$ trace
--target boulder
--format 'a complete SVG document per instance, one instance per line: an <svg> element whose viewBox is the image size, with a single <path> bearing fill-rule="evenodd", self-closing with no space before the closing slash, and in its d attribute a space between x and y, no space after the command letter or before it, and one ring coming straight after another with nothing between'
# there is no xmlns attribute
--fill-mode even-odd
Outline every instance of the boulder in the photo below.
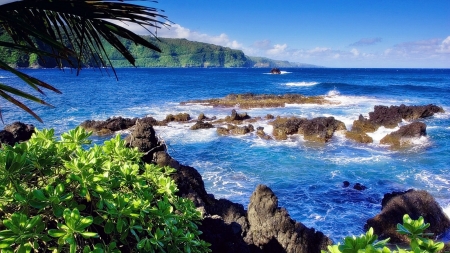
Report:
<svg viewBox="0 0 450 253"><path fill-rule="evenodd" d="M194 125L189 128L192 130L205 129L214 128L214 126L210 123L201 121L197 121Z"/></svg>
<svg viewBox="0 0 450 253"><path fill-rule="evenodd" d="M279 68L272 68L270 72L272 74L281 74L281 72Z"/></svg>
<svg viewBox="0 0 450 253"><path fill-rule="evenodd" d="M395 148L398 148L404 146L409 145L411 140L415 138L419 138L422 136L426 136L426 124L422 122L413 122L413 123L400 127L400 129L387 135L380 140L380 144L385 144L390 145Z"/></svg>
<svg viewBox="0 0 450 253"><path fill-rule="evenodd" d="M26 141L30 139L32 135L35 131L35 129L34 125L30 124L25 124L21 122L15 122L13 123L8 125L3 129L6 131L12 134L13 138L14 138L13 143L16 143Z"/></svg>
<svg viewBox="0 0 450 253"><path fill-rule="evenodd" d="M237 113L237 112L234 108L231 113L231 116L228 117L227 115L226 120L227 121L231 122L236 121L240 121L252 118L245 112L246 113Z"/></svg>
<svg viewBox="0 0 450 253"><path fill-rule="evenodd" d="M413 219L417 219L421 216L423 217L426 223L430 223L430 227L425 232L432 233L436 236L440 235L447 231L450 227L450 220L436 201L428 192L421 190L414 190L412 189L404 192L394 192L389 194L385 194L382 203L382 209L380 213L366 222L365 229L372 227L374 231L381 239L390 237L390 243L396 243L409 242L407 237L396 232L396 225L399 223L403 223L403 215L408 214Z"/></svg>
<svg viewBox="0 0 450 253"><path fill-rule="evenodd" d="M127 129L135 125L137 118L129 119L131 118L114 117L113 118L109 118L104 121L88 120L84 121L79 125L88 131L92 131L96 134L100 135L104 135L111 134L116 131L123 130Z"/></svg>
<svg viewBox="0 0 450 253"><path fill-rule="evenodd" d="M248 220L250 227L244 240L251 246L263 252L319 252L332 242L331 240L321 233L307 227L291 219L286 209L278 207L278 199L269 187L262 185L258 185L256 189L252 194L248 208Z"/></svg>
<svg viewBox="0 0 450 253"><path fill-rule="evenodd" d="M338 120L333 117L318 117L313 119L303 122L298 129L298 133L303 135L305 140L314 141L324 143L329 141L332 137L335 131L339 131L346 130L346 127L344 123Z"/></svg>
<svg viewBox="0 0 450 253"><path fill-rule="evenodd" d="M216 130L219 135L228 135L230 134L230 130L226 128L222 127L217 127L217 128Z"/></svg>

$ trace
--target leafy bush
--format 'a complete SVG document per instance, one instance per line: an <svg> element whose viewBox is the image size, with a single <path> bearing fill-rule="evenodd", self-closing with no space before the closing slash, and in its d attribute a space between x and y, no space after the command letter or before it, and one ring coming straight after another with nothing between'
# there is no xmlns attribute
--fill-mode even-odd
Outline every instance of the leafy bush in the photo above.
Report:
<svg viewBox="0 0 450 253"><path fill-rule="evenodd" d="M422 216L415 220L411 219L407 213L403 217L403 224L397 224L397 231L401 234L407 235L410 240L410 249L408 250L402 249L397 246L397 250L391 251L386 245L390 238L377 242L378 236L373 234L373 228L369 229L366 234L359 237L351 236L353 237L346 237L343 244L328 246L328 251L322 251L322 253L330 252L331 253L361 253L365 252L370 253L388 253L392 252L397 253L433 253L438 252L444 248L444 244L441 242L435 242L427 237L433 236L433 234L423 232L431 225L428 223L424 223L424 220Z"/></svg>
<svg viewBox="0 0 450 253"><path fill-rule="evenodd" d="M0 152L0 216L3 221L0 225L0 252L7 252L188 252L209 252L208 243L199 239L200 232L196 225L202 217L191 201L176 196L177 186L169 176L174 169L141 163L140 159L142 155L137 149L125 148L125 142L118 137L105 142L102 146L95 145L91 146L88 139L90 135L81 128L77 128L61 135L60 141L54 137L54 130L37 131L28 142L5 147Z"/></svg>

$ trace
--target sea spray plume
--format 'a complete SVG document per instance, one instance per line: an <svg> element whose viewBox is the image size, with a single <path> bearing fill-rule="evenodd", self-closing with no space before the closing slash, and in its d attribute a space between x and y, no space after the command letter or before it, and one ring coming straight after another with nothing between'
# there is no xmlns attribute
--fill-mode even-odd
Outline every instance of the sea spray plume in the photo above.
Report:
<svg viewBox="0 0 450 253"><path fill-rule="evenodd" d="M164 26L168 26L167 17L161 14L162 10L150 7L129 3L125 0L104 1L100 0L60 0L56 1L48 0L29 0L25 1L8 2L0 7L0 32L5 39L0 41L0 46L6 48L29 53L32 58L43 60L54 60L59 68L66 66L77 69L77 75L83 66L111 67L116 76L116 73L102 43L103 39L110 44L134 66L136 60L118 38L124 38L145 47L160 52L159 48L127 29L115 23L122 23L135 24L143 27L148 30L150 28L158 29ZM43 120L27 106L12 96L13 95L42 104L52 106L47 102L31 94L0 82L0 96L32 115L38 122ZM0 59L0 68L14 74L39 93L45 95L42 87L57 93L61 93L58 89L47 83L16 70Z"/></svg>

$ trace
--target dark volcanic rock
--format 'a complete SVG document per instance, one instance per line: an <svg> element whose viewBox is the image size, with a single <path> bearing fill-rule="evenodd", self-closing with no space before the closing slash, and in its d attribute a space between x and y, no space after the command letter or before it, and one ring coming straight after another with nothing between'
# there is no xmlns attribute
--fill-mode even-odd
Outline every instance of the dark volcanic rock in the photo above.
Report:
<svg viewBox="0 0 450 253"><path fill-rule="evenodd" d="M214 126L210 123L201 121L197 121L194 125L189 128L192 130L205 129L214 128Z"/></svg>
<svg viewBox="0 0 450 253"><path fill-rule="evenodd" d="M30 139L32 135L35 131L35 129L34 125L30 124L25 124L21 122L15 122L7 126L3 129L6 131L12 134L13 138L14 138L13 143L16 143L26 141Z"/></svg>
<svg viewBox="0 0 450 253"><path fill-rule="evenodd" d="M171 121L180 122L185 122L190 120L191 118L189 114L185 113L178 113L180 114L173 115L171 114L167 115L165 121L168 122L173 122Z"/></svg>
<svg viewBox="0 0 450 253"><path fill-rule="evenodd" d="M338 120L333 117L318 117L307 121L300 125L298 132L299 134L303 134L305 140L320 142L324 143L329 141L332 137L335 131L347 130L344 123Z"/></svg>
<svg viewBox="0 0 450 253"><path fill-rule="evenodd" d="M354 189L359 191L363 191L363 190L367 189L367 187L359 183L356 183L353 188Z"/></svg>
<svg viewBox="0 0 450 253"><path fill-rule="evenodd" d="M395 192L391 194L385 194L382 203L382 209L380 213L373 218L368 220L365 226L366 229L373 227L375 234L379 235L382 238L390 237L392 243L407 242L407 237L396 232L396 223L403 223L403 215L408 214L413 219L417 219L421 216L423 216L426 223L430 223L430 227L425 232L433 233L437 236L447 231L450 227L450 221L434 198L427 192L422 190L418 191L414 190L409 190L405 192Z"/></svg>
<svg viewBox="0 0 450 253"><path fill-rule="evenodd" d="M89 131L93 131L95 133L100 135L111 134L116 131L123 130L127 129L135 125L137 118L129 119L131 118L114 117L113 118L109 118L105 121L87 120L80 124L80 126Z"/></svg>
<svg viewBox="0 0 450 253"><path fill-rule="evenodd" d="M303 118L298 118L294 117L288 118L277 117L274 121L270 122L271 125L273 125L273 136L278 140L283 140L287 139L287 135L291 135L297 133L299 128L303 123L307 121L307 119Z"/></svg>
<svg viewBox="0 0 450 253"><path fill-rule="evenodd" d="M272 74L281 74L281 72L279 68L272 68L270 72Z"/></svg>
<svg viewBox="0 0 450 253"><path fill-rule="evenodd" d="M160 151L165 151L165 147L164 143L160 142L156 136L155 131L151 123L153 118L145 118L140 120L137 120L134 129L131 134L127 136L125 140L128 146L136 147L142 152L144 152L144 156L142 158L143 161L150 164L153 160L153 156L155 152Z"/></svg>
<svg viewBox="0 0 450 253"><path fill-rule="evenodd" d="M287 135L295 134L298 133L303 135L306 140L321 142L327 142L333 135L335 131L346 130L345 124L342 122L337 120L332 117L320 117L314 118L310 120L303 118L295 118L297 117L285 118L278 117L270 123L273 127L273 136L278 140L283 140L287 139Z"/></svg>
<svg viewBox="0 0 450 253"><path fill-rule="evenodd" d="M1 130L3 131L0 131L0 146L1 148L3 144L6 144L12 146L15 144L14 138L13 134L5 130Z"/></svg>
<svg viewBox="0 0 450 253"><path fill-rule="evenodd" d="M413 122L413 123L400 127L400 129L387 135L383 138L380 140L380 144L386 144L391 145L398 148L399 147L404 146L409 144L411 139L415 138L419 138L422 136L426 136L426 124L421 122Z"/></svg>
<svg viewBox="0 0 450 253"><path fill-rule="evenodd" d="M251 197L248 209L248 219L250 227L245 240L248 244L253 245L264 252L319 252L332 242L325 236L321 232L317 232L313 229L309 229L302 224L292 220L286 210L278 207L278 200L272 190L266 186L262 185L258 185Z"/></svg>
<svg viewBox="0 0 450 253"><path fill-rule="evenodd" d="M264 127L257 127L256 135L262 139L268 140L272 140L272 137L268 135L264 132Z"/></svg>
<svg viewBox="0 0 450 253"><path fill-rule="evenodd" d="M399 123L404 119L409 121L432 116L435 113L444 112L443 108L432 104L424 106L407 106L403 104L399 106L392 106L388 107L386 106L378 105L374 107L374 111L369 113L369 121L378 126L383 126L387 128L392 128L397 127L398 123Z"/></svg>

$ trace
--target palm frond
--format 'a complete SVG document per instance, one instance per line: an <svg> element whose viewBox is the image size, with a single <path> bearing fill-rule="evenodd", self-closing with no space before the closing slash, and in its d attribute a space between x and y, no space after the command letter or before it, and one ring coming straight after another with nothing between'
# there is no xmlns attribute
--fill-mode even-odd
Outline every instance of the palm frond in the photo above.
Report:
<svg viewBox="0 0 450 253"><path fill-rule="evenodd" d="M0 46L37 54L41 58L45 56L53 58L62 67L62 62L66 63L71 67L76 68L78 74L82 67L86 65L91 58L95 60L89 64L93 64L97 67L111 67L115 73L102 42L103 40L110 44L122 54L133 66L136 60L118 38L125 38L150 49L160 52L160 49L153 44L127 29L115 24L118 22L136 24L147 29L158 29L167 25L168 19L159 9L131 3L137 1L117 0L105 1L99 0L23 0L0 5L0 32L7 33L14 43L0 41ZM46 83L24 74L0 61L0 68L11 72L16 75L37 91L44 94L40 87L60 93L56 88ZM4 98L33 115L36 119L41 120L30 109L7 94L11 89L5 89L5 86L0 86L0 95ZM30 94L15 93L15 95L37 102L35 99L31 99ZM41 43L46 46L46 50L38 47L37 42ZM144 0L140 2L155 2Z"/></svg>

